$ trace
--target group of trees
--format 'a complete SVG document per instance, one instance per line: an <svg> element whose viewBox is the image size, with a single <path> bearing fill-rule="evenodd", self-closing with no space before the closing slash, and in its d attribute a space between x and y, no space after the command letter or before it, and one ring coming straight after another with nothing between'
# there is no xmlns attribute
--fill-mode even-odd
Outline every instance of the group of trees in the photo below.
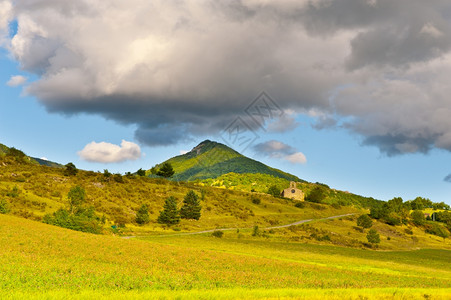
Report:
<svg viewBox="0 0 451 300"><path fill-rule="evenodd" d="M169 178L173 176L175 172L171 164L166 161L158 170L155 166L151 170L151 174L167 178ZM78 170L74 164L71 162L64 166L64 172L63 172L65 176L75 176L78 172ZM106 168L103 173L104 180L109 181L110 178L112 178L117 182L123 182L121 174L111 174ZM146 176L146 171L141 168L136 172L136 175L141 176ZM25 156L22 151L11 148L13 153L15 153L15 156L21 156L17 153L21 153ZM129 171L126 175L132 175Z"/></svg>
<svg viewBox="0 0 451 300"><path fill-rule="evenodd" d="M378 219L390 225L394 225L407 224L407 221L410 214L411 207L407 202L403 203L403 199L399 197L395 197L387 202L385 202L380 205L373 206L370 210L370 216L375 219Z"/></svg>
<svg viewBox="0 0 451 300"><path fill-rule="evenodd" d="M67 195L68 202L68 206L66 209L62 208L51 214L44 215L43 222L45 223L79 231L88 232L98 234L102 232L102 220L95 213L93 206L86 206L86 193L84 188L80 186L76 186L71 188Z"/></svg>
<svg viewBox="0 0 451 300"><path fill-rule="evenodd" d="M193 219L198 220L201 216L201 207L198 195L191 189L185 196L184 198L182 207L178 211L177 204L177 200L175 197L171 196L166 199L163 209L158 217L157 221L162 224L172 225L180 223L180 219Z"/></svg>
<svg viewBox="0 0 451 300"><path fill-rule="evenodd" d="M181 219L191 219L198 220L201 216L201 207L198 195L191 189L184 197L182 208L178 209L177 204L177 200L174 196L170 196L166 198L164 206L158 217L157 222L161 224L171 225L175 225L179 223ZM137 212L136 217L136 222L141 225L145 224L150 222L150 219L147 205L143 204Z"/></svg>

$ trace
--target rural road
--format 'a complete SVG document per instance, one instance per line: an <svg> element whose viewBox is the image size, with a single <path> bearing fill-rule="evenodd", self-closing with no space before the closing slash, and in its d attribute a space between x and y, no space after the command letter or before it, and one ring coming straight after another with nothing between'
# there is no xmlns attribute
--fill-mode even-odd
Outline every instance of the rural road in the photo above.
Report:
<svg viewBox="0 0 451 300"><path fill-rule="evenodd" d="M353 215L356 213L348 213L350 214L346 214L340 215L327 217L323 218L313 219L309 219L301 220L293 223L282 225L262 228L267 230L271 229L275 229L284 228L309 222L317 220L325 220L338 218ZM172 236L193 235L206 233L210 233L216 231L227 231L241 229L252 229L250 228L220 228L216 229L206 230L195 232L191 232L174 234L160 235L156 235L152 237L165 237ZM126 236L122 238L129 239L127 238L132 238L135 236Z"/></svg>

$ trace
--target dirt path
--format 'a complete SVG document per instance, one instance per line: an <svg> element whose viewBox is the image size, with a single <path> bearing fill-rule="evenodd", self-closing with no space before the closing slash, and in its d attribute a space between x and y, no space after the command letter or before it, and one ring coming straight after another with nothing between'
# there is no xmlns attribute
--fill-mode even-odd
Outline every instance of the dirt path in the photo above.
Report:
<svg viewBox="0 0 451 300"><path fill-rule="evenodd" d="M317 220L325 220L338 218L353 215L355 215L355 213L348 213L350 214L346 214L340 215L327 217L325 218L313 219L309 219L301 220L293 223L282 225L262 228L267 230L271 229L275 229L284 228L301 224ZM195 232L180 233L176 234L157 235L151 236L154 237L161 237L176 236L193 235L207 233L211 233L215 231L227 231L240 229L253 229L251 228L248 227L244 228L220 228L216 229L206 230ZM124 236L123 238L127 239L135 237L136 236Z"/></svg>

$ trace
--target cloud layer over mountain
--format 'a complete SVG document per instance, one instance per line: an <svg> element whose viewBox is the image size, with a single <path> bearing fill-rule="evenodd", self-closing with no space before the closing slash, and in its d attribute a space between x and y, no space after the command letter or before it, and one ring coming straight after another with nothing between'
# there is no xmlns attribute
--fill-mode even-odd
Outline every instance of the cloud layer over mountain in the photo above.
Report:
<svg viewBox="0 0 451 300"><path fill-rule="evenodd" d="M147 145L168 145L193 136L218 132L239 116L252 123L243 111L261 91L267 91L282 109L296 113L320 112L316 128L340 126L362 137L362 144L375 146L388 155L419 152L424 154L433 148L451 150L451 105L449 80L451 73L451 3L446 0L335 0L290 1L245 0L239 1L194 0L66 1L44 0L0 0L0 44L7 48L25 71L37 74L39 79L26 85L26 92L36 97L50 111L71 115L82 112L100 115L124 124L137 124L136 138ZM293 129L294 119L280 120L274 130ZM14 19L18 23L18 32L11 32L9 25Z"/></svg>

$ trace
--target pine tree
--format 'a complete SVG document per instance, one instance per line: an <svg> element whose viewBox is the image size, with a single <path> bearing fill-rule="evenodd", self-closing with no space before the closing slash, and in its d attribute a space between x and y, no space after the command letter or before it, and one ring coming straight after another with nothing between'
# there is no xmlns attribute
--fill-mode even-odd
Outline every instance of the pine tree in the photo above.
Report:
<svg viewBox="0 0 451 300"><path fill-rule="evenodd" d="M150 222L150 219L148 210L148 206L145 204L143 204L139 209L137 212L136 217L136 223L142 225L146 224Z"/></svg>
<svg viewBox="0 0 451 300"><path fill-rule="evenodd" d="M174 171L172 165L170 163L166 162L165 162L157 173L158 176L161 176L167 178L172 177L170 176L174 175Z"/></svg>
<svg viewBox="0 0 451 300"><path fill-rule="evenodd" d="M157 220L159 222L158 223L171 225L178 224L180 221L180 214L177 208L177 201L175 197L171 196L165 200L165 202L164 207L159 216Z"/></svg>
<svg viewBox="0 0 451 300"><path fill-rule="evenodd" d="M201 215L201 208L199 200L197 194L192 190L185 195L182 208L181 207L180 214L181 218L186 219L194 219L199 220L199 219Z"/></svg>

